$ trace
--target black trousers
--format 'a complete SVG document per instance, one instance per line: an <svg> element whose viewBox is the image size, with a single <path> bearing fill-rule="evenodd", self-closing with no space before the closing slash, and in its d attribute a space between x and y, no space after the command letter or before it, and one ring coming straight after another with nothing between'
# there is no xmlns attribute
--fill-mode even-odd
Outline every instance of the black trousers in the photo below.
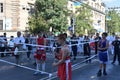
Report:
<svg viewBox="0 0 120 80"><path fill-rule="evenodd" d="M27 58L30 58L31 50L28 50L27 54Z"/></svg>
<svg viewBox="0 0 120 80"><path fill-rule="evenodd" d="M98 42L95 42L95 54L99 53L98 52L97 46Z"/></svg>
<svg viewBox="0 0 120 80"><path fill-rule="evenodd" d="M120 51L114 51L114 53L113 64L115 62L117 57L118 57L118 61L120 64Z"/></svg>
<svg viewBox="0 0 120 80"><path fill-rule="evenodd" d="M1 55L1 57L5 57L4 56L5 47L0 47L0 52L2 52Z"/></svg>
<svg viewBox="0 0 120 80"><path fill-rule="evenodd" d="M72 50L74 58L76 58L77 54L77 46L72 46Z"/></svg>

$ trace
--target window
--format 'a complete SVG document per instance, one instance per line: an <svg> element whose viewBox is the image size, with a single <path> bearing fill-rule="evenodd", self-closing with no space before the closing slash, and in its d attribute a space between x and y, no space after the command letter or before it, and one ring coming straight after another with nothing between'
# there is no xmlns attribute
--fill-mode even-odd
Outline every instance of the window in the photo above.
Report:
<svg viewBox="0 0 120 80"><path fill-rule="evenodd" d="M0 20L0 30L3 30L3 20Z"/></svg>
<svg viewBox="0 0 120 80"><path fill-rule="evenodd" d="M3 3L0 3L0 13L3 13Z"/></svg>

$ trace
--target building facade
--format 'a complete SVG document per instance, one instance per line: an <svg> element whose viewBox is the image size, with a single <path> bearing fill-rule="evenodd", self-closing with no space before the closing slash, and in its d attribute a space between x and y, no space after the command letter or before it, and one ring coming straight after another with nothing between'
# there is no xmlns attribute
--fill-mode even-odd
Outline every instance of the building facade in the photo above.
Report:
<svg viewBox="0 0 120 80"><path fill-rule="evenodd" d="M76 5L78 7L82 4L86 4L90 6L92 15L91 20L94 22L92 24L95 30L96 28L97 32L104 32L105 30L105 7L104 3L100 0L70 0L68 4L68 8L69 10L73 10L73 13L75 13L76 9ZM73 2L77 1L80 3L78 4L74 5L76 4Z"/></svg>
<svg viewBox="0 0 120 80"><path fill-rule="evenodd" d="M0 0L0 30L5 31L12 31L10 30L14 31L21 30L19 31L24 31L28 26L27 22L28 24L28 18L29 14L28 13L30 9L30 5L29 7L28 2L33 2L36 0Z"/></svg>
<svg viewBox="0 0 120 80"><path fill-rule="evenodd" d="M28 20L29 14L28 14L30 10L30 5L27 3L31 3L34 4L35 0L0 0L0 30L3 31L15 31L19 30L21 31L25 31L28 26ZM93 16L91 18L93 21L93 25L95 29L99 32L105 31L105 7L102 2L101 0L78 0L79 2L87 4L90 6L91 6ZM73 5L76 5L72 2L76 0L70 1L72 0L68 1L68 6L67 4L68 9L70 9L74 14L76 10L76 6ZM70 25L70 18L73 16L72 13L70 17L68 17L68 22ZM79 4L75 4L78 6L79 8Z"/></svg>
<svg viewBox="0 0 120 80"><path fill-rule="evenodd" d="M95 29L99 32L104 32L105 30L105 7L104 3L100 0L86 0L85 3L87 3L90 7L91 5L92 13L93 15L91 19L93 20L93 25Z"/></svg>

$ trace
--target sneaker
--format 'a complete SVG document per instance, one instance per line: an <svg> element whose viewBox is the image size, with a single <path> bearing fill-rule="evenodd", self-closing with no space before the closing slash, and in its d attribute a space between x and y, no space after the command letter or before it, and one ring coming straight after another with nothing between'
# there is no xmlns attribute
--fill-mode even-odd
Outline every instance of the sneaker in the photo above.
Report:
<svg viewBox="0 0 120 80"><path fill-rule="evenodd" d="M40 72L37 71L33 74L36 75Z"/></svg>
<svg viewBox="0 0 120 80"><path fill-rule="evenodd" d="M23 63L18 64L22 66L25 64Z"/></svg>
<svg viewBox="0 0 120 80"><path fill-rule="evenodd" d="M102 73L100 69L97 74L97 77L101 77Z"/></svg>
<svg viewBox="0 0 120 80"><path fill-rule="evenodd" d="M120 62L118 62L118 65L120 65Z"/></svg>
<svg viewBox="0 0 120 80"><path fill-rule="evenodd" d="M27 58L28 61L32 59L31 58Z"/></svg>
<svg viewBox="0 0 120 80"><path fill-rule="evenodd" d="M107 73L106 71L105 71L103 71L103 75L105 75L106 77Z"/></svg>
<svg viewBox="0 0 120 80"><path fill-rule="evenodd" d="M90 58L89 63L92 63L91 59Z"/></svg>
<svg viewBox="0 0 120 80"><path fill-rule="evenodd" d="M41 72L41 74L45 74L45 72Z"/></svg>
<svg viewBox="0 0 120 80"><path fill-rule="evenodd" d="M74 57L74 60L76 60L76 57Z"/></svg>
<svg viewBox="0 0 120 80"><path fill-rule="evenodd" d="M120 66L120 63L119 64Z"/></svg>
<svg viewBox="0 0 120 80"><path fill-rule="evenodd" d="M114 62L110 63L113 64L114 64Z"/></svg>
<svg viewBox="0 0 120 80"><path fill-rule="evenodd" d="M36 66L36 62L34 62L33 65Z"/></svg>

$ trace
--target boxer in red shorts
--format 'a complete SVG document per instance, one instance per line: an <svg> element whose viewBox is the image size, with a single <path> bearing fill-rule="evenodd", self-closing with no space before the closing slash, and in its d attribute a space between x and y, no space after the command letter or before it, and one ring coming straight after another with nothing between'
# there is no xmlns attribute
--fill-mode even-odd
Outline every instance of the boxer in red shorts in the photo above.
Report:
<svg viewBox="0 0 120 80"><path fill-rule="evenodd" d="M60 51L56 54L55 55L58 60L58 62L54 62L53 65L54 66L58 66L58 70L57 73L60 80L71 80L72 79L71 75L72 77L72 66L71 68L72 65L70 59L70 51L68 45L66 43L66 37L65 39L64 34L60 34L58 37L58 42L61 46L59 47L61 47Z"/></svg>
<svg viewBox="0 0 120 80"><path fill-rule="evenodd" d="M44 47L46 43L46 41L44 37L39 34L38 36L37 43L39 46L38 45L37 50L35 54L34 55L35 59L36 57L36 69L37 71L33 74L38 74L39 72L38 73L40 66L40 60L42 63L42 71L45 71L45 64L46 56L45 47Z"/></svg>
<svg viewBox="0 0 120 80"><path fill-rule="evenodd" d="M46 54L44 48L38 48L34 55L34 57L38 60L40 60L45 61L46 59Z"/></svg>

